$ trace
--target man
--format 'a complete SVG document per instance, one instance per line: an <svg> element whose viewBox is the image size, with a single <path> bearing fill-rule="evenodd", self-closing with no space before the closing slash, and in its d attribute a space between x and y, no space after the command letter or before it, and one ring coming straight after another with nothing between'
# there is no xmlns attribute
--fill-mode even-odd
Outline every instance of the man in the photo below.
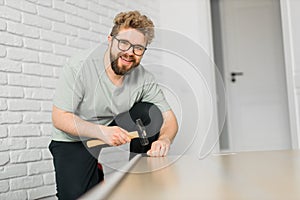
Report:
<svg viewBox="0 0 300 200"><path fill-rule="evenodd" d="M154 26L151 20L137 11L119 13L114 20L114 25L108 39L108 46L103 49L103 45L85 52L70 60L63 70L57 86L52 114L53 126L53 138L49 147L53 157L56 175L57 195L59 199L75 199L92 187L103 180L103 172L97 166L97 155L92 155L86 147L86 140L90 138L100 139L109 145L114 146L122 145L130 142L130 152L145 153L149 156L166 156L178 129L176 118L152 74L143 68L140 63L148 44L150 44L154 36ZM128 132L136 129L135 121L139 118L146 127L149 145L142 146L139 139L129 139Z"/></svg>

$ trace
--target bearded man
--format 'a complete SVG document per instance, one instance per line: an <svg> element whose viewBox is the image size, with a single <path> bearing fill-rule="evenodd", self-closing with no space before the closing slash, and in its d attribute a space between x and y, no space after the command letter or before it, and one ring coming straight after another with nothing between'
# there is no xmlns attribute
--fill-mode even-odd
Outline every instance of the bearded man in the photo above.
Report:
<svg viewBox="0 0 300 200"><path fill-rule="evenodd" d="M154 24L149 18L137 11L120 12L114 19L114 25L108 39L108 45L99 45L95 48L85 51L69 60L63 69L58 82L53 105L52 118L53 124L52 139L49 148L52 153L56 176L57 192L58 199L75 199L103 180L103 173L97 159L99 154L98 148L87 150L86 141L92 138L99 139L112 146L118 146L130 142L130 152L147 154L149 156L166 156L178 129L176 117L167 102L161 89L152 74L145 69L140 63L148 46L154 37ZM130 139L129 132L137 129L135 122L139 118L146 128L149 144L141 145L139 139Z"/></svg>

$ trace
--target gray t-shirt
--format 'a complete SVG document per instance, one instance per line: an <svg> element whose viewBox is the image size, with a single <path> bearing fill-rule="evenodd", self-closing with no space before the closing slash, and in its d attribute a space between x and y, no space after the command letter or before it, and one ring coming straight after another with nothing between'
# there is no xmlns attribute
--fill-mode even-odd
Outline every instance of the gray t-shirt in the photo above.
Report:
<svg viewBox="0 0 300 200"><path fill-rule="evenodd" d="M115 116L120 113L127 111L132 107L134 103L141 101L150 102L158 106L158 107L163 113L171 108L170 107L165 98L162 91L156 82L154 76L141 65L132 70L124 76L124 80L122 86L118 87L113 84L108 77L105 71L104 60L104 56L107 46L102 44L91 50L87 50L73 58L64 66L57 85L54 101L55 106L63 110L74 113L82 119L97 124L107 125L112 122ZM53 127L52 135L52 139L56 141L65 141L69 142L76 141L80 141L81 138L71 135Z"/></svg>

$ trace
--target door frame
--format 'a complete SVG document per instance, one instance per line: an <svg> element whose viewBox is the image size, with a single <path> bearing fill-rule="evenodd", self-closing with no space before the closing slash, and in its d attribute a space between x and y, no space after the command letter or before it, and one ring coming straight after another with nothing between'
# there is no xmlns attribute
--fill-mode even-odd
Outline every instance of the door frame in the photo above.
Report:
<svg viewBox="0 0 300 200"><path fill-rule="evenodd" d="M292 149L300 149L300 136L298 120L296 119L300 119L298 115L297 108L296 103L297 105L297 98L295 92L295 85L293 73L293 69L295 69L295 64L293 46L293 37L291 28L290 5L289 0L280 0L281 18L282 23L283 43L284 50L285 66L287 86L288 105L289 111L291 137L292 141Z"/></svg>

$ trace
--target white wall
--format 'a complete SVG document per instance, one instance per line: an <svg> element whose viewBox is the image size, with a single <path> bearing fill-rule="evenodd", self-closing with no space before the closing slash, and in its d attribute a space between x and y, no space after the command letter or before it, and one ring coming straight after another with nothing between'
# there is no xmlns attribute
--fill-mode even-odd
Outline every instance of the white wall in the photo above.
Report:
<svg viewBox="0 0 300 200"><path fill-rule="evenodd" d="M212 40L210 18L210 5L209 0L188 0L184 1L178 0L173 0L171 4L169 0L160 0L160 29L164 32L162 42L164 47L172 51L177 53L177 55L172 55L164 50L161 70L163 82L166 86L167 93L176 114L177 114L180 126L180 130L171 148L171 153L176 154L186 153L199 155L201 148L203 149L202 155L206 153L212 145L218 139L217 122L215 99L214 80L214 66L211 60L212 56ZM206 146L202 146L202 142L206 140ZM205 139L207 132L209 138ZM206 86L208 83L209 92ZM175 94L170 94L172 90ZM182 57L186 58L185 61Z"/></svg>
<svg viewBox="0 0 300 200"><path fill-rule="evenodd" d="M171 3L167 0L160 0L160 28L169 29L176 31L183 34L191 39L197 43L206 50L209 55L212 55L211 33L210 16L210 5L209 0L187 0L185 1L175 0Z"/></svg>
<svg viewBox="0 0 300 200"><path fill-rule="evenodd" d="M135 9L141 10L157 21L158 10L157 1L134 1L86 0L0 0L0 199L35 199L55 195L55 181L51 154L47 148L50 141L51 129L51 118L52 100L57 79L61 68L70 56L81 50L92 46L106 39L111 28L113 16L120 11Z"/></svg>
<svg viewBox="0 0 300 200"><path fill-rule="evenodd" d="M300 33L300 26L299 22L300 16L300 1L296 0L281 0L281 7L283 28L284 44L285 57L286 67L287 81L289 104L290 117L292 136L292 143L294 149L300 149L300 87Z"/></svg>

